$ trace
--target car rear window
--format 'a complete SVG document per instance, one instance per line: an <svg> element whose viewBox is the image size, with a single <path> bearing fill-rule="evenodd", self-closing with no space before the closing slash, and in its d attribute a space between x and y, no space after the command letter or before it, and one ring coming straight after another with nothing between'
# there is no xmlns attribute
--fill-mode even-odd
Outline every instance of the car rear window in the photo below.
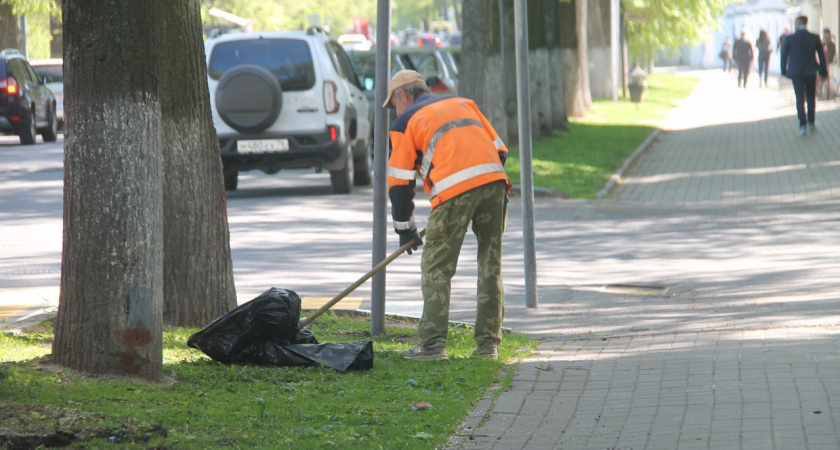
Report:
<svg viewBox="0 0 840 450"><path fill-rule="evenodd" d="M40 78L42 79L46 78L46 83L63 83L63 74L62 65L56 65L34 65L33 68Z"/></svg>
<svg viewBox="0 0 840 450"><path fill-rule="evenodd" d="M432 53L418 53L420 52L408 55L414 66L416 71L424 75L433 74L438 74L439 72L437 65L437 61Z"/></svg>
<svg viewBox="0 0 840 450"><path fill-rule="evenodd" d="M211 79L219 80L225 72L236 66L244 64L254 64L262 67L272 72L279 81L282 89L286 91L298 91L311 89L315 84L315 75L312 57L308 44L304 40L288 39L255 39L219 43L213 48L208 67L208 74Z"/></svg>

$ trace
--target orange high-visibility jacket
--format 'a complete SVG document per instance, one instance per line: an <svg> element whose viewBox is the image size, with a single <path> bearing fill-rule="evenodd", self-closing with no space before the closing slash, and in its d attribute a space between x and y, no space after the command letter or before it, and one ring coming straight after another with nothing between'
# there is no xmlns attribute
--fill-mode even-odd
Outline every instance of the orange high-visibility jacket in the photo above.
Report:
<svg viewBox="0 0 840 450"><path fill-rule="evenodd" d="M425 192L430 196L432 208L458 195L476 187L500 180L506 181L510 187L504 168L508 150L491 125L472 100L458 97L421 94L396 120L390 132L391 150L387 172L387 178L395 230L406 230L414 226L414 193L417 174L422 178Z"/></svg>

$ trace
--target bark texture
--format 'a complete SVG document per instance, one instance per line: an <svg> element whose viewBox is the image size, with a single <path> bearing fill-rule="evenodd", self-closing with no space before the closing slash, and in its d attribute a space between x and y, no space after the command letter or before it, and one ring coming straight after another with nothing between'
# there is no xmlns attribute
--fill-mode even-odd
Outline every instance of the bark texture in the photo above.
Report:
<svg viewBox="0 0 840 450"><path fill-rule="evenodd" d="M222 167L217 139L212 121L207 84L206 67L198 0L154 0L160 15L160 50L161 72L160 81L164 169L163 190L164 212L164 321L165 325L201 327L236 306Z"/></svg>
<svg viewBox="0 0 840 450"><path fill-rule="evenodd" d="M63 7L64 26L66 123L64 181L64 223L60 305L56 322L53 355L55 362L83 372L135 376L155 380L162 377L163 239L161 131L158 80L157 10L142 2L108 2L84 0L65 0Z"/></svg>

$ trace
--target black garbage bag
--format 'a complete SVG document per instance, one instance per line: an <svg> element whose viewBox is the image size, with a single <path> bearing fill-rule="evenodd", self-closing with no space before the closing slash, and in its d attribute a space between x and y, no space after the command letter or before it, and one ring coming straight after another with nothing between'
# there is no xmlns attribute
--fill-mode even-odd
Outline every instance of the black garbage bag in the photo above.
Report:
<svg viewBox="0 0 840 450"><path fill-rule="evenodd" d="M319 344L316 338L307 330L301 330L299 326L301 299L294 291L274 287L248 302L237 307L216 319L203 329L188 338L187 346L200 350L215 360L225 364L249 364L279 366L310 366L321 364L341 371L370 369L373 365L372 341L364 341L355 343Z"/></svg>
<svg viewBox="0 0 840 450"><path fill-rule="evenodd" d="M373 345L371 340L340 343L306 344L293 344L286 346L286 349L300 356L342 372L349 370L370 370L373 366Z"/></svg>

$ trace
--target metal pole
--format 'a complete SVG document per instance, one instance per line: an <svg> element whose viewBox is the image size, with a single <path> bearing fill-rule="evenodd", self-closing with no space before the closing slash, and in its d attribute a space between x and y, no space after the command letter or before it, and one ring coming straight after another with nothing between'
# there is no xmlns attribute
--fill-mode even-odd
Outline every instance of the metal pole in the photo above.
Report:
<svg viewBox="0 0 840 450"><path fill-rule="evenodd" d="M387 85L389 80L390 66L391 0L377 0L376 55L375 80L374 149L374 164L373 235L372 263L374 267L386 257L387 237L387 207L388 203L386 177L388 150L388 134L390 110L381 107L387 95ZM384 321L386 286L386 270L382 270L372 278L370 331L372 336L376 336L384 332Z"/></svg>
<svg viewBox="0 0 840 450"><path fill-rule="evenodd" d="M610 39L611 69L611 87L612 93L611 97L614 102L618 100L618 91L620 64L621 47L620 42L620 0L612 0L610 7Z"/></svg>
<svg viewBox="0 0 840 450"><path fill-rule="evenodd" d="M531 117L529 79L529 55L526 0L514 0L514 8L518 103L518 116L520 159L520 171L521 177L520 184L522 200L522 213L524 248L525 295L526 307L535 309L538 305L535 245L534 194L533 179L532 150Z"/></svg>
<svg viewBox="0 0 840 450"><path fill-rule="evenodd" d="M26 20L25 15L21 15L19 19L20 35L20 40L21 52L24 57L28 59L27 44Z"/></svg>

